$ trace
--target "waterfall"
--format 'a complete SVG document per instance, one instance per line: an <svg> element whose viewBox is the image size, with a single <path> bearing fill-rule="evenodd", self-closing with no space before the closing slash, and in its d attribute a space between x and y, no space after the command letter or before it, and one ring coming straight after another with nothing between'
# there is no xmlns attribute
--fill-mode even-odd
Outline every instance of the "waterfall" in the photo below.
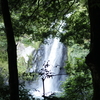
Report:
<svg viewBox="0 0 100 100"><path fill-rule="evenodd" d="M50 65L45 69L50 72L51 72L53 76L49 78L46 78L44 81L45 91L45 95L47 96L53 93L58 92L62 90L61 85L63 81L64 81L66 77L64 68L63 67L65 63L66 57L66 50L67 52L66 48L63 43L60 42L58 38L49 38L45 40L45 44L42 44L38 50L33 54L34 58L32 64L33 62L33 66L30 70L30 72L40 72L38 71L44 68L42 67L46 64ZM42 96L43 94L43 85L41 76L39 76L38 79L32 82L28 85L26 86L29 87L31 90L31 94L33 94L35 96Z"/></svg>

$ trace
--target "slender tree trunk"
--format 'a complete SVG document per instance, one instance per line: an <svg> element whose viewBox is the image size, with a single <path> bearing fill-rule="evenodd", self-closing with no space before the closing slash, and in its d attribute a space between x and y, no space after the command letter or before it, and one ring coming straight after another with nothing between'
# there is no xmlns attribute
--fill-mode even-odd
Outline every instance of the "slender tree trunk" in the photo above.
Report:
<svg viewBox="0 0 100 100"><path fill-rule="evenodd" d="M17 57L16 50L16 46L14 38L14 33L13 32L11 20L9 11L8 2L7 0L1 0L2 11L4 22L6 33L7 40L7 44L8 48L7 46L8 58L8 62L9 66L8 64L9 68L9 79L10 93L10 100L19 100L19 92L18 85L19 87L18 82L18 78L17 63Z"/></svg>
<svg viewBox="0 0 100 100"><path fill-rule="evenodd" d="M100 57L99 59L100 55L100 46L99 48L100 42L100 0L88 0L89 14L90 19L91 33L91 41L90 52L87 56L86 58L86 62L90 68L92 74L93 84L94 91L93 95L93 99L91 100L100 100Z"/></svg>
<svg viewBox="0 0 100 100"><path fill-rule="evenodd" d="M42 78L43 90L43 97L45 97L45 87L44 83L45 79Z"/></svg>

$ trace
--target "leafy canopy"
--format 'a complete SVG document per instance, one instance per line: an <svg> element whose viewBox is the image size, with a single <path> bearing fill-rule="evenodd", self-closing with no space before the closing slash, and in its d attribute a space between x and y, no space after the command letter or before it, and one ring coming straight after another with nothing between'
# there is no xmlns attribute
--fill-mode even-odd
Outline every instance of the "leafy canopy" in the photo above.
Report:
<svg viewBox="0 0 100 100"><path fill-rule="evenodd" d="M45 38L51 34L54 36L58 34L55 34L59 32L59 28L60 22L61 20L65 20L66 18L65 14L72 12L73 7L74 9L73 5L77 5L78 0L69 0L65 1L61 0L32 0L34 1L28 0L9 0L9 4L12 20L14 32L16 36L20 36L24 34L31 34L33 35L33 39L36 40L43 40L43 38Z"/></svg>
<svg viewBox="0 0 100 100"><path fill-rule="evenodd" d="M69 100L91 100L92 98L93 91L92 82L91 73L88 67L85 63L85 56L87 55L88 51L87 49L83 49L83 47L79 45L75 44L73 46L72 45L70 49L69 47L68 58L67 65L65 67L68 77L67 78L63 85L64 91L64 97Z"/></svg>

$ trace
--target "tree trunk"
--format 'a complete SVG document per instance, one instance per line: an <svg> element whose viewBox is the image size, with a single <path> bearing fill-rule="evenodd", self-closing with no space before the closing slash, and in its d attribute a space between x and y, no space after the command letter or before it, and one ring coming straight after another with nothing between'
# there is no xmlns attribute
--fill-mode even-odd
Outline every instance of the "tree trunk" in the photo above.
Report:
<svg viewBox="0 0 100 100"><path fill-rule="evenodd" d="M91 39L90 52L87 56L86 58L86 62L88 65L90 69L92 74L93 84L94 91L93 95L93 99L91 100L100 100L100 57L99 59L100 55L100 49L99 45L100 41L100 0L88 0L89 14L90 20L90 24L91 28L90 26L91 30L90 28L91 32Z"/></svg>
<svg viewBox="0 0 100 100"><path fill-rule="evenodd" d="M9 66L8 64L9 68L9 79L10 93L10 100L19 100L19 92L18 85L19 87L18 82L18 78L17 63L17 57L16 50L16 46L14 38L14 33L13 32L11 20L9 11L8 2L7 0L1 0L2 13L3 15L4 22L6 33L7 40L7 44L8 48L7 46L8 58L8 62Z"/></svg>

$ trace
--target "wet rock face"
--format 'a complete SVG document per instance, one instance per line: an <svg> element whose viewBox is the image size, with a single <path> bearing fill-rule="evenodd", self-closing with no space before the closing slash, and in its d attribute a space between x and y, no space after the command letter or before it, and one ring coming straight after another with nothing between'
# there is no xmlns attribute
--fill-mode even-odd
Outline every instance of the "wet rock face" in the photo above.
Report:
<svg viewBox="0 0 100 100"><path fill-rule="evenodd" d="M26 47L25 47L23 43L18 42L17 45L17 58L24 57L26 64L28 61L29 57L28 56L32 54L32 52L36 49L30 46Z"/></svg>

